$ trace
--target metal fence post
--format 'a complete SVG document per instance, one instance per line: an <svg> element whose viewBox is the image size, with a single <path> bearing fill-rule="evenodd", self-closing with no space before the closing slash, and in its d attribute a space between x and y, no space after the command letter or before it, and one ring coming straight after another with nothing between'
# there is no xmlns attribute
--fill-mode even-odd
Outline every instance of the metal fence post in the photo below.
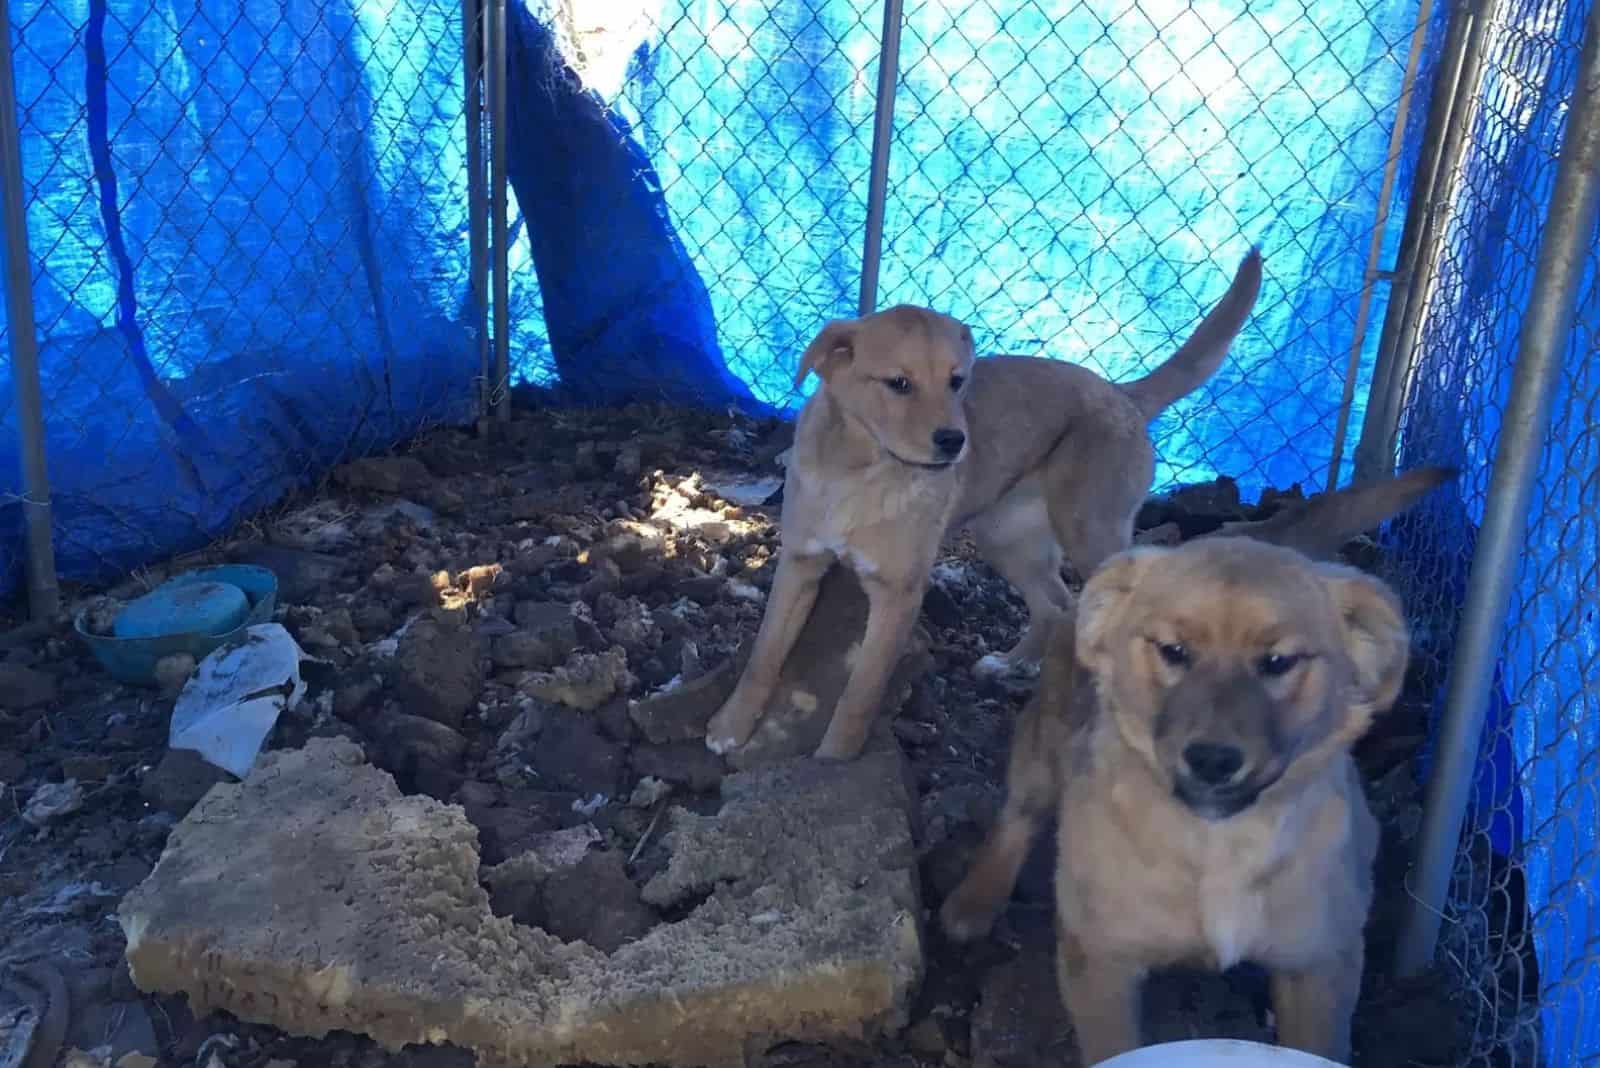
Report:
<svg viewBox="0 0 1600 1068"><path fill-rule="evenodd" d="M892 141L895 98L899 72L899 51L903 13L903 0L885 0L878 80L876 94L862 269L858 309L860 315L870 315L876 308L884 223L888 165Z"/></svg>
<svg viewBox="0 0 1600 1068"><path fill-rule="evenodd" d="M494 355L491 388L495 418L501 421L510 419L508 227L506 146L507 0L487 0L489 16L488 37L488 83L491 169L490 178L491 237L493 255L493 335Z"/></svg>
<svg viewBox="0 0 1600 1068"><path fill-rule="evenodd" d="M487 216L483 167L483 6L481 0L462 0L464 69L466 153L468 174L467 192L469 214L470 312L478 354L479 434L487 432L491 400L491 375L487 318Z"/></svg>
<svg viewBox="0 0 1600 1068"><path fill-rule="evenodd" d="M32 301L32 261L27 238L25 201L11 39L9 7L0 7L0 79L0 208L5 240L0 248L4 269L6 312L12 372L16 401L23 484L23 504L27 542L27 578L31 616L37 620L49 620L59 611L60 599L52 542L52 520L39 371L36 327Z"/></svg>
<svg viewBox="0 0 1600 1068"><path fill-rule="evenodd" d="M1378 266L1388 219L1390 202L1404 146L1409 113L1432 10L1432 0L1421 0L1418 7L1407 61L1379 193L1350 352L1345 372L1340 406L1336 420L1326 491L1332 492L1338 488L1340 468L1343 460L1361 355L1368 329L1373 291L1380 278Z"/></svg>
<svg viewBox="0 0 1600 1068"><path fill-rule="evenodd" d="M1418 973L1432 961L1474 776L1494 668L1526 531L1527 517L1565 353L1575 322L1579 290L1600 211L1600 3L1588 11L1580 61L1528 302L1522 320L1511 390L1503 419L1449 679L1437 761L1427 793L1409 910L1397 948L1396 969L1401 977Z"/></svg>
<svg viewBox="0 0 1600 1068"><path fill-rule="evenodd" d="M1370 481L1392 471L1394 446L1406 387L1413 366L1418 329L1434 274L1433 262L1444 217L1453 198L1455 172L1467 141L1465 134L1474 111L1472 104L1482 66L1483 47L1494 9L1493 0L1464 0L1453 9L1442 50L1402 235L1371 382L1363 427L1354 455L1354 482Z"/></svg>

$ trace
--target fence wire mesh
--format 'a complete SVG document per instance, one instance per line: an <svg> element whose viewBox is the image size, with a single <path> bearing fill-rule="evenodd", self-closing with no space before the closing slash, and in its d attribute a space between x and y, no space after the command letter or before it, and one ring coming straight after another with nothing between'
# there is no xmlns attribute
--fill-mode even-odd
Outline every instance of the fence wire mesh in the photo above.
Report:
<svg viewBox="0 0 1600 1068"><path fill-rule="evenodd" d="M311 0L175 7L119 0L25 0L10 7L49 453L60 566L72 578L102 577L209 539L345 458L382 449L435 422L471 418L475 360L468 329L461 9L451 0L423 0L389 9Z"/></svg>
<svg viewBox="0 0 1600 1068"><path fill-rule="evenodd" d="M1350 349L1360 342L1357 398L1364 396L1377 329L1358 339L1357 314L1414 32L1425 32L1415 0L1323 7L1299 1L1185 0L1133 5L1114 0L1027 0L971 3L913 0L904 13L879 304L924 303L972 322L982 351L1045 355L1084 362L1115 378L1133 378L1172 350L1211 305L1250 244L1266 245L1268 280L1256 316L1221 375L1162 422L1160 484L1227 474L1251 489L1326 481ZM854 314L862 248L882 5L861 0L665 2L589 19L554 7L542 16L561 33L561 57L627 123L659 182L663 205L708 293L722 357L761 402L792 409L815 387L791 385L801 350L829 318ZM567 376L520 305L512 317L527 333L518 377L545 384ZM1387 285L1375 281L1371 323L1381 322ZM1403 215L1404 172L1393 187L1391 221ZM535 299L529 279L518 279L525 302ZM519 266L539 258L514 247ZM1361 429L1358 398L1350 438Z"/></svg>
<svg viewBox="0 0 1600 1068"><path fill-rule="evenodd" d="M902 70L905 95L892 165L884 289L887 299L933 304L972 322L986 350L1052 355L1086 363L1114 379L1137 377L1171 352L1213 302L1238 254L1251 243L1266 244L1266 276L1257 314L1217 377L1160 422L1161 482L1228 475L1255 487L1326 481L1368 253L1417 14L1416 4L1316 5L1300 2L1052 2L964 4L958 21L943 0L914 0L908 10ZM1373 337L1367 336L1360 368L1365 376Z"/></svg>
<svg viewBox="0 0 1600 1068"><path fill-rule="evenodd" d="M1595 878L1600 871L1592 830L1600 816L1595 790L1600 734L1597 730L1596 546L1600 544L1600 376L1592 365L1600 322L1595 255L1586 267L1579 329L1570 337L1493 682L1474 786L1440 938L1439 955L1458 993L1470 1044L1460 1064L1508 1066L1591 1063L1600 1050L1596 1014L1583 1006L1595 987ZM1577 63L1586 8L1556 0L1503 0L1488 6L1484 61L1438 258L1401 419L1402 465L1439 460L1460 466L1459 496L1435 498L1391 532L1398 552L1392 578L1404 587L1416 626L1417 654L1439 711L1510 384L1522 312L1532 298L1531 284Z"/></svg>

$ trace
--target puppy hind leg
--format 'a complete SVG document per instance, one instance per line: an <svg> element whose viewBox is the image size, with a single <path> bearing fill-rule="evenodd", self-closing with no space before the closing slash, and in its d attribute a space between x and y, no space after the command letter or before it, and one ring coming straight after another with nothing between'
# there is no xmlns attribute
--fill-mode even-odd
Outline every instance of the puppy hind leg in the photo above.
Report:
<svg viewBox="0 0 1600 1068"><path fill-rule="evenodd" d="M1024 597L1029 617L1024 633L1012 650L984 655L973 668L976 674L991 677L1036 675L1052 626L1070 612L1073 600L1061 576L1063 555L1042 498L1037 493L1019 492L1002 502L972 527L975 540L984 559Z"/></svg>
<svg viewBox="0 0 1600 1068"><path fill-rule="evenodd" d="M1053 534L1081 580L1087 580L1107 559L1131 547L1134 520L1150 486L1154 468L1154 453L1146 437L1107 431L1099 434L1069 435L1046 462L1043 474L1043 490Z"/></svg>

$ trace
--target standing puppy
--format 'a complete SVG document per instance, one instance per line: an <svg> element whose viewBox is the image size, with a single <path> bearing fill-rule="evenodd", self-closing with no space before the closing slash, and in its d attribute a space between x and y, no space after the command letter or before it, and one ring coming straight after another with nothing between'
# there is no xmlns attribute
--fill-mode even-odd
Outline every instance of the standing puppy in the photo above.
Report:
<svg viewBox="0 0 1600 1068"><path fill-rule="evenodd" d="M1058 818L1057 916L1059 984L1087 1065L1139 1046L1139 987L1149 970L1183 963L1224 969L1247 959L1268 968L1280 1042L1342 1063L1348 1060L1351 1021L1362 978L1363 944L1379 831L1365 798L1349 748L1399 695L1410 646L1397 598L1385 585L1351 568L1314 562L1297 552L1244 537L1216 537L1169 550L1135 549L1108 562L1085 586L1075 622L1058 628L1044 680L1021 723L1012 751L1006 808L968 877L943 906L942 925L959 940L983 933L1008 894L1036 829L1053 805Z"/></svg>
<svg viewBox="0 0 1600 1068"><path fill-rule="evenodd" d="M983 557L1023 595L1030 615L1027 629L1015 649L981 660L979 670L995 674L1036 671L1050 628L1072 605L1060 572L1064 555L1082 575L1131 544L1132 522L1150 487L1155 462L1147 425L1167 407L1212 376L1255 303L1261 280L1260 255L1252 250L1220 302L1172 357L1143 379L1117 386L1080 366L1045 359L1002 357L974 360L972 332L956 319L909 305L828 325L803 354L796 383L815 370L823 382L799 416L784 494L781 555L766 610L746 668L733 694L708 724L707 746L720 754L747 742L812 605L823 574L838 560L856 571L869 597L869 621L850 678L815 757L852 760L864 745L886 684L916 618L932 564L946 531L970 525Z"/></svg>

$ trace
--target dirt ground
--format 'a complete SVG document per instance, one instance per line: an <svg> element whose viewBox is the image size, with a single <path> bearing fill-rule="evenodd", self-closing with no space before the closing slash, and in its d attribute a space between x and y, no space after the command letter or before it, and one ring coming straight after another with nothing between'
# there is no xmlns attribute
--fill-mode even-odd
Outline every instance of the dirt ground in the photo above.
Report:
<svg viewBox="0 0 1600 1068"><path fill-rule="evenodd" d="M690 682L723 661L757 627L777 548L776 516L787 427L714 415L634 408L599 412L524 410L491 443L454 429L430 434L393 456L341 467L321 490L280 507L207 552L142 572L110 591L73 591L78 606L98 592L129 599L179 569L221 560L265 564L280 576L278 618L318 662L304 665L309 693L279 721L268 747L296 747L312 736L342 735L358 741L405 789L461 804L478 828L486 867L514 854L532 835L588 824L631 864L582 864L528 896L496 890L496 908L567 938L612 945L667 919L642 902L637 888L658 862L648 836L666 803L714 805L723 765L696 743L651 744L630 724L626 701ZM95 1053L77 1064L113 1064L130 1050L158 1056L158 1064L229 1067L470 1065L470 1053L423 1047L392 1055L351 1034L310 1042L217 1014L196 1020L180 998L142 996L126 974L116 903L151 870L173 825L223 773L165 746L172 697L113 683L64 623L44 634L23 625L0 615L0 962L43 956L59 964L71 990L66 1046ZM970 667L984 653L1011 645L1024 618L1020 599L960 541L940 561L922 613L937 668L915 684L892 726L916 774L923 899L930 916L958 879L1001 798L1006 743L1027 687L978 682ZM778 1046L765 1065L1075 1065L1053 984L1048 845L1031 861L1012 907L988 942L957 950L927 923L928 970L910 1028L875 1050ZM1456 1016L1432 981L1400 988L1381 973L1420 801L1411 766L1423 731L1422 704L1406 697L1359 753L1385 833L1366 997L1355 1031L1360 1066L1455 1064ZM1163 976L1151 985L1147 1013L1153 1038L1271 1036L1264 977L1244 967L1224 976ZM1168 541L1271 510L1243 506L1226 480L1152 502L1140 519L1146 537ZM1371 565L1373 547L1357 543L1352 560Z"/></svg>

